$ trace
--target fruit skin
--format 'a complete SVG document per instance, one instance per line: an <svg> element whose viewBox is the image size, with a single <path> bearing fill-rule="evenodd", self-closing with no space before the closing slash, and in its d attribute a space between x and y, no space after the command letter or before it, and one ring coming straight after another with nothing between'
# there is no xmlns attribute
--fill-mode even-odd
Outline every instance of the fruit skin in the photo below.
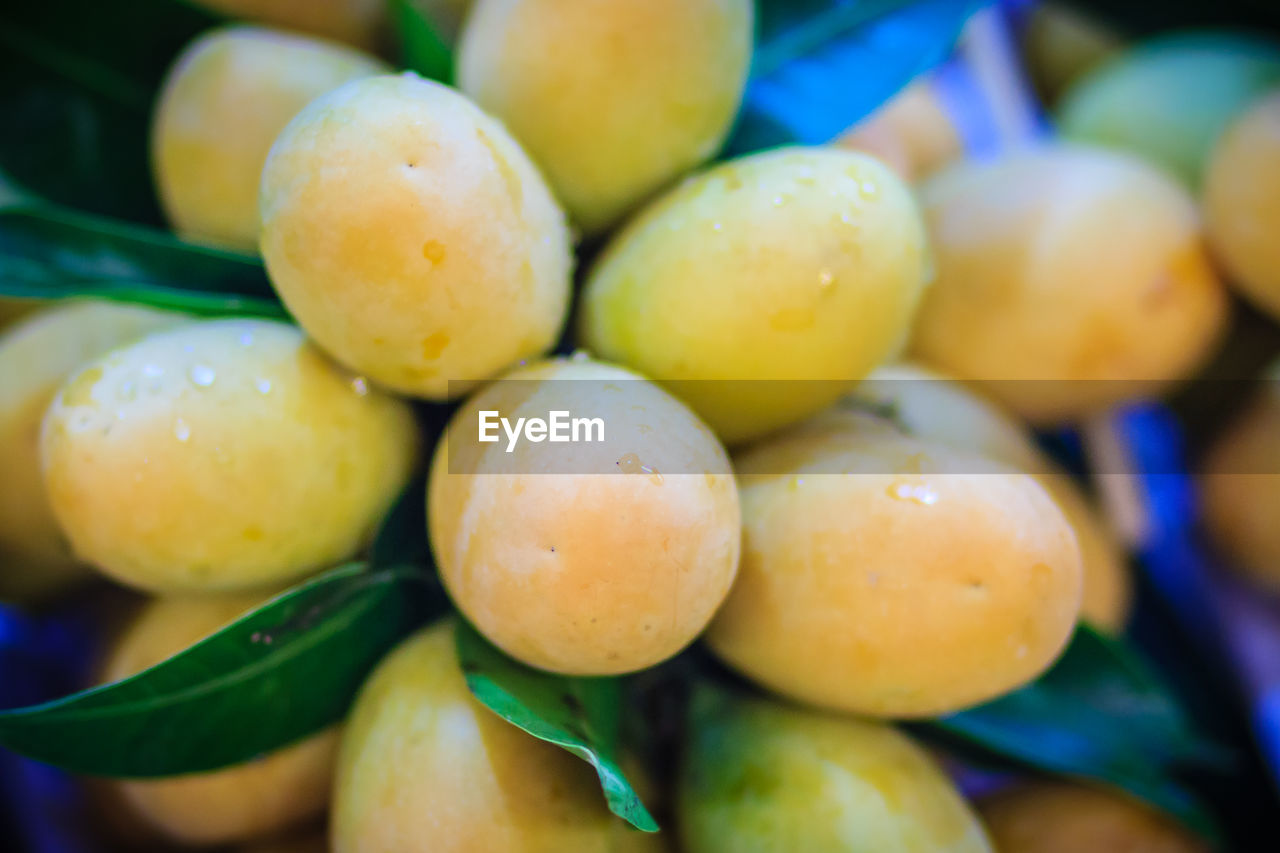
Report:
<svg viewBox="0 0 1280 853"><path fill-rule="evenodd" d="M629 366L672 388L729 444L742 442L798 421L825 408L876 365L892 357L903 343L922 292L931 274L924 227L909 189L885 165L867 155L833 148L785 148L724 163L688 181L648 207L613 239L588 277L581 304L580 337L599 356ZM791 381L691 381L687 380L787 380Z"/></svg>
<svg viewBox="0 0 1280 853"><path fill-rule="evenodd" d="M643 669L676 654L702 631L733 584L739 557L741 525L737 490L726 453L708 429L682 403L630 371L598 362L560 359L517 370L472 397L455 416L436 451L428 486L428 516L431 546L443 581L456 605L485 636L511 656L538 668L576 675L611 675ZM510 455L501 444L480 444L473 440L480 410L498 410L507 417L544 416L554 408L604 418L606 444L521 445Z"/></svg>
<svg viewBox="0 0 1280 853"><path fill-rule="evenodd" d="M443 621L410 637L380 663L357 697L343 736L336 779L331 835L333 853L486 853L494 850L527 853L617 853L661 850L659 838L633 830L608 813L596 779L588 764L557 747L536 739L498 717L472 698L457 663L452 621Z"/></svg>
<svg viewBox="0 0 1280 853"><path fill-rule="evenodd" d="M1065 138L1128 151L1167 171L1190 187L1198 187L1209 151L1227 123L1251 101L1280 82L1280 44L1241 33L1204 31L1177 34L1154 39L1123 53L1080 79L1063 97L1058 113L1059 130Z"/></svg>
<svg viewBox="0 0 1280 853"><path fill-rule="evenodd" d="M167 74L151 125L152 170L168 220L183 237L255 254L259 235L258 193L262 169L272 144L293 116L312 100L350 80L383 72L388 68L376 58L330 42L259 27L237 26L212 31L190 43Z"/></svg>
<svg viewBox="0 0 1280 853"><path fill-rule="evenodd" d="M190 844L210 844L247 840L284 829L320 814L327 805L338 743L338 729L328 729L296 744L267 754L261 758L217 771L142 781L122 780L112 783L124 799L143 819L170 840ZM149 604L120 640L106 663L103 682L117 681L160 662L196 643L262 602L262 595L159 599Z"/></svg>
<svg viewBox="0 0 1280 853"><path fill-rule="evenodd" d="M864 152L881 160L906 181L914 182L959 159L964 154L963 143L943 104L935 94L933 88L926 81L913 84L894 97L876 111L840 136L835 144L841 147Z"/></svg>
<svg viewBox="0 0 1280 853"><path fill-rule="evenodd" d="M1207 853L1207 847L1150 808L1122 795L1079 785L1056 782L1028 783L986 799L979 806L997 850L1003 853L1146 853Z"/></svg>
<svg viewBox="0 0 1280 853"><path fill-rule="evenodd" d="M1203 250L1196 207L1185 191L1158 171L1126 155L1075 146L1047 146L988 163L960 165L925 183L921 195L937 260L938 277L921 307L911 346L913 357L964 380L984 381L989 394L1032 423L1051 424L1082 418L1119 402L1146 396L1191 373L1214 346L1227 320L1228 299Z"/></svg>
<svg viewBox="0 0 1280 853"><path fill-rule="evenodd" d="M1280 244L1275 237L1280 231L1280 89L1256 103L1232 122L1217 143L1207 166L1203 198L1207 233L1211 248L1228 273L1228 278L1244 295L1274 318L1280 319Z"/></svg>
<svg viewBox="0 0 1280 853"><path fill-rule="evenodd" d="M459 45L457 76L460 89L504 122L540 165L575 223L589 233L604 229L653 192L716 153L731 126L744 91L751 54L753 9L748 0L478 0L465 26Z"/></svg>
<svg viewBox="0 0 1280 853"><path fill-rule="evenodd" d="M218 320L190 324L151 336L83 367L67 380L46 415L41 442L44 477L53 510L77 555L123 583L156 592L237 591L280 584L338 563L361 547L404 485L416 460L417 434L411 409L338 370L291 325L258 320Z"/></svg>
<svg viewBox="0 0 1280 853"><path fill-rule="evenodd" d="M66 377L80 365L149 332L186 322L184 315L121 304L85 300L49 306L0 334L0 599L32 600L55 594L88 575L87 567L74 558L54 517L46 495L39 462L39 438L42 416Z"/></svg>
<svg viewBox="0 0 1280 853"><path fill-rule="evenodd" d="M1121 543L1074 480L1039 450L1026 426L980 394L983 384L971 388L919 365L901 363L877 369L849 395L844 405L885 414L909 436L977 454L1033 475L1056 502L1076 534L1083 565L1082 620L1109 634L1121 634L1129 616L1133 597L1133 581Z"/></svg>
<svg viewBox="0 0 1280 853"><path fill-rule="evenodd" d="M564 217L532 162L502 126L453 90L409 73L356 80L312 102L291 122L274 145L262 177L262 250L273 285L291 312L316 342L343 364L400 393L437 400L455 396L518 361L542 353L555 342L565 317L570 293L570 245Z"/></svg>
<svg viewBox="0 0 1280 853"><path fill-rule="evenodd" d="M197 4L234 18L241 18L334 39L366 49L374 49L381 44L385 26L385 0L194 0Z"/></svg>
<svg viewBox="0 0 1280 853"><path fill-rule="evenodd" d="M911 718L945 714L997 697L1032 680L1055 660L1070 638L1080 607L1082 566L1076 539L1062 512L1035 478L957 450L911 438L875 418L835 410L734 457L741 487L744 536L738 580L705 636L709 647L731 667L782 696L827 709L880 717Z"/></svg>
<svg viewBox="0 0 1280 853"><path fill-rule="evenodd" d="M822 851L826 853L886 853L899 850L927 853L978 853L992 849L976 816L930 757L907 736L885 724L806 710L763 700L697 695L690 737L680 768L677 796L679 831L686 853L788 853L792 851Z"/></svg>
<svg viewBox="0 0 1280 853"><path fill-rule="evenodd" d="M1204 520L1214 540L1232 559L1230 565L1266 586L1280 591L1280 525L1275 524L1280 507L1280 390L1276 386L1280 371L1279 365L1272 368L1264 392L1226 427L1210 449L1203 463L1200 481Z"/></svg>

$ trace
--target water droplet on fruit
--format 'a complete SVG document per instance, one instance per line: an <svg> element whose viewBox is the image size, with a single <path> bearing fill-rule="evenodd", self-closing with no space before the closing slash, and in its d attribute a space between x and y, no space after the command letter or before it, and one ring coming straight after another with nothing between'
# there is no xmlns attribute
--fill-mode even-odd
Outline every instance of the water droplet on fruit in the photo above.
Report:
<svg viewBox="0 0 1280 853"><path fill-rule="evenodd" d="M175 424L174 434L179 442L186 442L189 438L191 433L189 425L182 419L178 418Z"/></svg>
<svg viewBox="0 0 1280 853"><path fill-rule="evenodd" d="M213 368L202 364L197 364L190 368L189 374L191 381L196 385L200 387L207 387L212 385L216 378L216 374Z"/></svg>
<svg viewBox="0 0 1280 853"><path fill-rule="evenodd" d="M259 379L256 383L256 388L260 394L267 394L271 391L272 383L266 379Z"/></svg>
<svg viewBox="0 0 1280 853"><path fill-rule="evenodd" d="M860 184L859 191L860 196L865 200L872 200L876 198L878 194L878 188L872 181L864 181Z"/></svg>
<svg viewBox="0 0 1280 853"><path fill-rule="evenodd" d="M889 487L887 491L890 497L900 500L908 501L930 507L938 502L938 495L932 488L924 484L898 483Z"/></svg>
<svg viewBox="0 0 1280 853"><path fill-rule="evenodd" d="M238 341L242 347L250 347L253 343L253 337L251 332L246 331L240 334Z"/></svg>
<svg viewBox="0 0 1280 853"><path fill-rule="evenodd" d="M350 386L357 395L362 397L367 395L369 391L367 381L364 377L358 377L358 376L351 379Z"/></svg>
<svg viewBox="0 0 1280 853"><path fill-rule="evenodd" d="M162 367L153 363L149 363L143 366L142 371L145 376L152 377L159 377L163 375L164 371Z"/></svg>
<svg viewBox="0 0 1280 853"><path fill-rule="evenodd" d="M827 269L820 270L818 281L818 285L821 291L826 292L833 290L836 280L834 273Z"/></svg>

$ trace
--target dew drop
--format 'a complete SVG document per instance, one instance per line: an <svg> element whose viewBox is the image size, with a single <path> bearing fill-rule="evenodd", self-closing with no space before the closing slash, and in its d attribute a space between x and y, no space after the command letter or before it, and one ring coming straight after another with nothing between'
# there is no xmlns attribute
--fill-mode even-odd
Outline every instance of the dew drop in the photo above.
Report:
<svg viewBox="0 0 1280 853"><path fill-rule="evenodd" d="M117 395L119 400L126 402L133 401L136 397L137 387L135 382L131 381L127 381L121 384Z"/></svg>
<svg viewBox="0 0 1280 853"><path fill-rule="evenodd" d="M721 232L723 229L723 224L720 222L716 222L712 224L712 230L716 232Z"/></svg>
<svg viewBox="0 0 1280 853"><path fill-rule="evenodd" d="M206 387L210 386L214 383L216 376L214 369L206 365L201 364L197 364L190 369L189 374L191 381L196 385L200 387Z"/></svg>
<svg viewBox="0 0 1280 853"><path fill-rule="evenodd" d="M142 371L145 376L154 378L162 376L165 373L162 367L153 363L149 363L143 366Z"/></svg>
<svg viewBox="0 0 1280 853"><path fill-rule="evenodd" d="M190 436L190 427L183 419L178 418L175 424L174 434L179 442L186 442Z"/></svg>
<svg viewBox="0 0 1280 853"><path fill-rule="evenodd" d="M247 331L241 333L238 339L239 344L243 347L250 347L253 343L253 336L251 332Z"/></svg>
<svg viewBox="0 0 1280 853"><path fill-rule="evenodd" d="M257 391L261 394L267 394L271 391L272 385L270 381L266 379L260 379L255 383Z"/></svg>
<svg viewBox="0 0 1280 853"><path fill-rule="evenodd" d="M350 386L357 395L362 397L367 395L369 391L367 381L364 377L355 377L350 381Z"/></svg>
<svg viewBox="0 0 1280 853"><path fill-rule="evenodd" d="M836 279L834 273L827 269L820 270L818 281L818 287L824 292L830 292L834 287Z"/></svg>
<svg viewBox="0 0 1280 853"><path fill-rule="evenodd" d="M878 188L872 181L865 181L860 184L859 191L860 196L865 200L871 200L876 198L878 194Z"/></svg>
<svg viewBox="0 0 1280 853"><path fill-rule="evenodd" d="M930 487L923 484L897 483L887 490L890 497L900 500L908 501L930 507L938 502L938 494Z"/></svg>

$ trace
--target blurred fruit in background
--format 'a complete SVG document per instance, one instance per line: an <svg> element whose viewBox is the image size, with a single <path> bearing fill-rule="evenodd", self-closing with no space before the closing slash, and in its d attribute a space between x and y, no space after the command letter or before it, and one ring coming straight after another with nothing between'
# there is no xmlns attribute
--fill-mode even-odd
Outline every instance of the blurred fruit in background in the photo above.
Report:
<svg viewBox="0 0 1280 853"><path fill-rule="evenodd" d="M1245 33L1198 31L1161 36L1130 48L1077 81L1063 97L1057 109L1059 129L1065 139L1102 145L1134 153L1191 187L1198 188L1209 152L1230 120L1256 98L1280 83L1280 42Z"/></svg>
<svg viewBox="0 0 1280 853"><path fill-rule="evenodd" d="M196 4L229 16L300 31L345 42L364 49L374 49L382 42L386 21L386 0L192 0Z"/></svg>
<svg viewBox="0 0 1280 853"><path fill-rule="evenodd" d="M840 136L834 143L839 146L867 153L880 159L906 181L914 183L963 156L963 144L951 119L926 79L912 84L873 113Z"/></svg>
<svg viewBox="0 0 1280 853"><path fill-rule="evenodd" d="M939 174L922 186L921 195L939 273L922 304L910 349L914 356L963 380L983 381L988 393L1033 424L1048 425L1082 419L1119 403L1149 396L1194 373L1217 343L1227 319L1228 298L1203 249L1198 212L1189 194L1159 170L1129 155L1079 146L1050 145L983 163L965 163Z"/></svg>
<svg viewBox="0 0 1280 853"><path fill-rule="evenodd" d="M1211 248L1225 269L1229 280L1248 300L1280 321L1280 89L1276 89L1234 118L1218 141L1209 160L1203 191L1207 233Z"/></svg>
<svg viewBox="0 0 1280 853"><path fill-rule="evenodd" d="M1155 811L1123 794L1075 784L1055 782L1028 782L985 799L980 804L980 811L997 850L1001 853L1190 853L1209 853L1207 846Z"/></svg>
<svg viewBox="0 0 1280 853"><path fill-rule="evenodd" d="M152 119L151 150L155 181L168 220L177 233L187 239L256 254L259 234L258 199L262 169L273 142L292 117L313 99L350 80L390 70L376 58L330 42L258 27L239 26L211 31L190 44L178 58L167 77Z"/></svg>

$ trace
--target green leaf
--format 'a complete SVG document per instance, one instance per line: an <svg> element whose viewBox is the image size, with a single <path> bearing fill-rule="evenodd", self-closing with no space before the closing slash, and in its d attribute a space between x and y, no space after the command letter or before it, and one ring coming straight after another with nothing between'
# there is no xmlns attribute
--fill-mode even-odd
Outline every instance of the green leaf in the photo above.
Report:
<svg viewBox="0 0 1280 853"><path fill-rule="evenodd" d="M1209 838L1219 836L1214 820L1178 779L1178 771L1186 765L1219 766L1227 759L1222 749L1198 735L1173 697L1136 656L1121 644L1082 624L1062 659L1047 673L1031 685L994 701L920 726L923 732L931 731L1023 766L1112 785L1151 803Z"/></svg>
<svg viewBox="0 0 1280 853"><path fill-rule="evenodd" d="M479 701L502 718L535 737L561 747L591 764L598 774L609 809L642 831L656 832L659 828L619 766L617 754L622 710L622 682L616 678L572 678L535 670L508 658L460 618L456 631L457 653L470 690Z"/></svg>
<svg viewBox="0 0 1280 853"><path fill-rule="evenodd" d="M272 317L287 317L274 293L259 259L220 249L187 243L155 229L45 205L28 205L0 209L0 295L46 299L87 296L140 303L205 315L254 315Z"/></svg>
<svg viewBox="0 0 1280 853"><path fill-rule="evenodd" d="M199 32L222 19L195 6L173 0L132 0L122 3L93 0L59 0L55 2L12 2L0 4L0 111L10 132L0 133L0 168L17 182L54 201L97 212L157 224L162 221L152 187L148 159L150 110L162 78L178 51Z"/></svg>
<svg viewBox="0 0 1280 853"><path fill-rule="evenodd" d="M739 120L726 149L734 155L784 144L818 144L828 142L881 105L921 73L945 59L966 20L983 0L761 0L752 70Z"/></svg>
<svg viewBox="0 0 1280 853"><path fill-rule="evenodd" d="M341 720L367 673L394 644L421 623L416 594L421 575L417 569L368 570L359 564L340 567L291 589L181 653L134 676L45 704L0 713L0 744L23 755L79 773L111 777L144 778L208 771L238 763L297 741Z"/></svg>
<svg viewBox="0 0 1280 853"><path fill-rule="evenodd" d="M451 83L453 74L453 59L450 45L423 12L417 8L411 0L387 0L394 32L399 42L401 65L427 78L445 83Z"/></svg>

